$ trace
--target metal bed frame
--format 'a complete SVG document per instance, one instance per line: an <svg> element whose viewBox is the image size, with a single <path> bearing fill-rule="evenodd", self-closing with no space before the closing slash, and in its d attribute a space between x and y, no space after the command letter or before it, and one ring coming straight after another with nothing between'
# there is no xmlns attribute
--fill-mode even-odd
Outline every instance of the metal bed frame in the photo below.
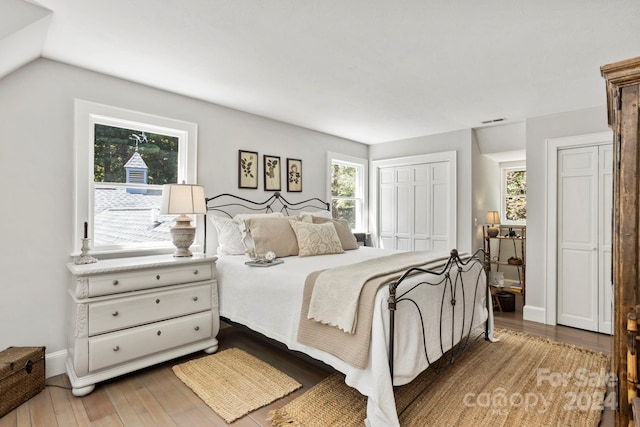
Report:
<svg viewBox="0 0 640 427"><path fill-rule="evenodd" d="M489 340L489 323L487 319L483 331L472 340L474 309L466 331L465 329L466 311L465 284L461 272L466 272L479 265L481 266L475 279L473 302L479 296L479 292L484 292L488 310L493 310L489 288L487 255L483 249L479 249L468 258L462 259L457 250L453 249L448 260L440 270L431 270L419 268L408 269L398 280L388 283L389 291L388 308L390 313L389 334L389 367L392 379L394 372L394 355L396 351L394 343L396 323L395 313L401 303L409 303L414 306L420 318L424 353L429 365L433 365L427 350L425 329L423 319L423 312L418 303L410 295L420 286L441 286L439 338L441 352L433 370L438 373L456 360L482 335ZM330 210L330 204L318 198L313 198L294 203L287 201L279 192L275 192L263 202L257 202L227 193L222 194L206 199L207 211L219 212L233 218L228 208L239 208L245 211L260 213L281 212L287 215L307 209ZM401 294L397 294L398 287L411 276L420 273L428 273L440 279L433 282L422 281L413 285ZM453 348L445 353L443 337L448 331L443 331L442 315L446 308L452 309L451 330L451 341ZM462 320L460 330L455 331L455 306L462 300ZM206 239L206 217L205 219L205 243ZM456 269L456 274L452 274L452 269Z"/></svg>

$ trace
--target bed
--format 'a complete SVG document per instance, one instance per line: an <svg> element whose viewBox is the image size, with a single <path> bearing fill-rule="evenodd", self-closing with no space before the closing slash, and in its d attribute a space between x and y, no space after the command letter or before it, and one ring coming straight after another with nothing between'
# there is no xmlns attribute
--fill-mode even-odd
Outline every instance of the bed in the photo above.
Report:
<svg viewBox="0 0 640 427"><path fill-rule="evenodd" d="M283 263L266 268L250 267L245 264L250 258L236 249L236 255L230 254L223 235L226 231L217 224L224 217L226 224L240 212L281 213L284 218L327 217L328 205L318 198L291 204L277 192L259 203L228 194L207 198L208 217L206 237L210 251L216 250L219 254L216 264L220 315L231 322L243 325L284 344L291 350L302 352L333 367L344 374L346 383L368 397L366 425L375 426L399 426L392 387L408 383L429 366L437 361L451 363L478 335L492 340L493 321L483 253L469 254L434 252L403 254L387 249L360 247L340 253L312 256L282 256ZM352 265L384 264L407 254L424 260L419 266L392 273L393 279L371 292L371 311L366 350L357 363L340 353L341 344L329 339L319 343L307 341L316 328L328 329L332 335L352 337L336 327L307 319L311 309L310 276L338 271ZM366 325L366 312L356 323ZM263 254L251 253L261 259ZM256 238L254 251L260 241ZM302 255L303 244L299 248ZM447 352L455 346L455 351Z"/></svg>

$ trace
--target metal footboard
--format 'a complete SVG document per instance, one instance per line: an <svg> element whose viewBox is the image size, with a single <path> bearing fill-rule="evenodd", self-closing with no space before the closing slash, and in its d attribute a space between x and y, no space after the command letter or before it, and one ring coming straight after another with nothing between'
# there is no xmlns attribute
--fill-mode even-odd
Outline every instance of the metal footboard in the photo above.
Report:
<svg viewBox="0 0 640 427"><path fill-rule="evenodd" d="M445 265L439 270L430 270L418 268L412 268L407 271L397 280L389 284L389 291L388 308L390 312L389 333L389 367L392 380L394 374L396 310L402 305L408 304L414 307L419 316L423 341L424 354L429 365L433 363L427 349L426 334L424 322L423 310L412 297L414 291L423 286L441 287L442 291L440 303L439 329L440 353L437 358L444 358L447 364L453 363L469 346L474 323L475 309L471 309L471 318L468 324L468 328L465 327L467 312L466 306L467 302L465 280L475 280L473 287L474 296L473 301L474 305L481 292L485 293L487 310L492 310L492 305L489 287L486 253L481 249L477 250L472 256L463 260L459 255L457 250L453 249ZM433 276L427 281L420 281L401 293L397 294L399 286L409 278L421 273L427 273ZM450 331L443 331L443 314L446 308L450 308L452 315ZM456 330L456 304L462 304L462 319L459 330ZM445 334L450 334L452 349L447 355L444 349L444 340ZM489 336L489 320L487 318L483 334L487 340ZM465 278L463 274L474 269L478 270L477 275Z"/></svg>

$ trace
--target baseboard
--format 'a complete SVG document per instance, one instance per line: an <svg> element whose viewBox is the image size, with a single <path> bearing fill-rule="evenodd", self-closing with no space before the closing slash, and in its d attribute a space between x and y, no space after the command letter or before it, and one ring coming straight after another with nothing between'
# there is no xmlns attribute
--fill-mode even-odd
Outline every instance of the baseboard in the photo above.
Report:
<svg viewBox="0 0 640 427"><path fill-rule="evenodd" d="M523 320L526 320L545 324L546 319L546 311L544 307L540 307L528 305L523 306Z"/></svg>
<svg viewBox="0 0 640 427"><path fill-rule="evenodd" d="M66 372L65 368L65 364L67 357L67 350L62 350L52 353L46 354L45 361L46 377L48 378L62 374Z"/></svg>

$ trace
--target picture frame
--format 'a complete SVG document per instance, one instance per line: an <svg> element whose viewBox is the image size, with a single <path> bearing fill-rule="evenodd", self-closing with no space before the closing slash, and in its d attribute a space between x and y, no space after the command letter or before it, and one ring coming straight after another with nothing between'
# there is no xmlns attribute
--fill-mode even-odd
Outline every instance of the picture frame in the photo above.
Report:
<svg viewBox="0 0 640 427"><path fill-rule="evenodd" d="M265 191L281 191L281 162L279 156L263 155L263 172L264 178L263 183Z"/></svg>
<svg viewBox="0 0 640 427"><path fill-rule="evenodd" d="M253 151L239 150L238 179L238 188L258 189L258 153Z"/></svg>
<svg viewBox="0 0 640 427"><path fill-rule="evenodd" d="M296 159L287 158L287 192L302 192L302 160Z"/></svg>

